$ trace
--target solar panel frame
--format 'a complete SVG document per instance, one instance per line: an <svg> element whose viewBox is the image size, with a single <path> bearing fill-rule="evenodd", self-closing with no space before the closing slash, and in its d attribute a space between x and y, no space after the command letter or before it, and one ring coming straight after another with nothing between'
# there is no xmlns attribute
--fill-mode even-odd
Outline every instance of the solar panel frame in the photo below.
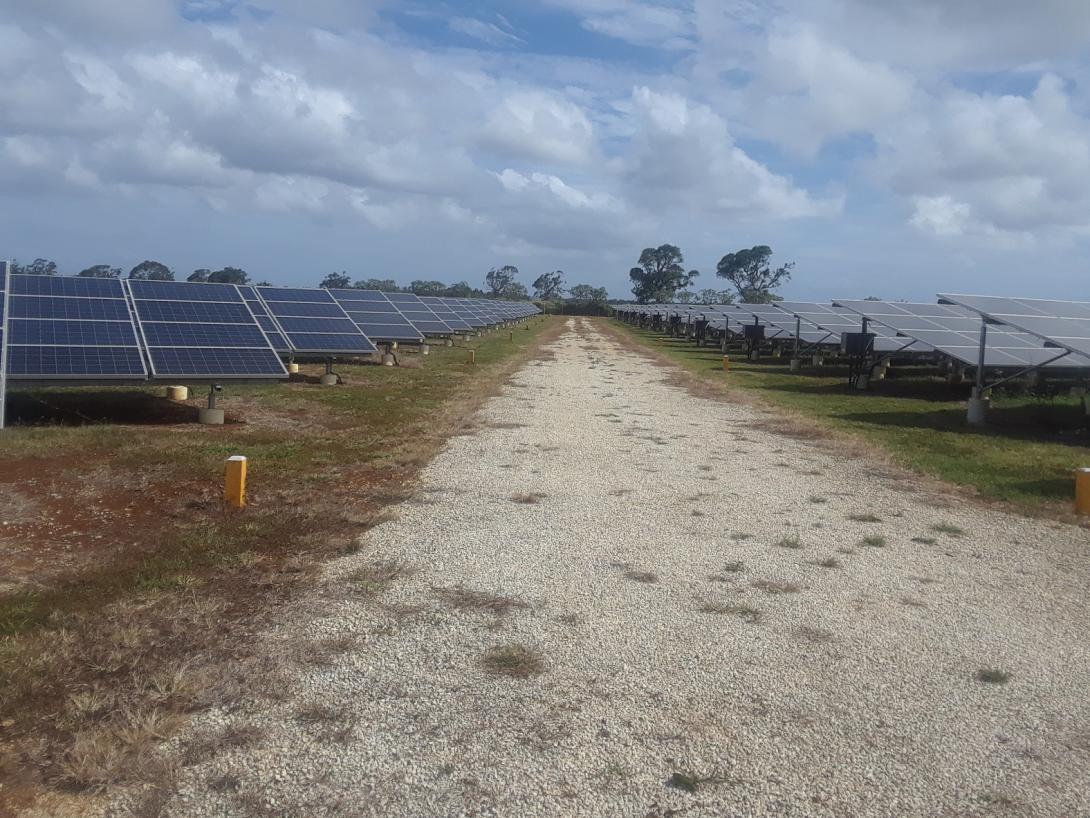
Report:
<svg viewBox="0 0 1090 818"><path fill-rule="evenodd" d="M489 322L479 314L477 310L470 305L466 299L456 298L443 298L444 302L448 304L455 312L460 317L474 330L478 330L487 327Z"/></svg>
<svg viewBox="0 0 1090 818"><path fill-rule="evenodd" d="M839 340L846 332L862 332L861 316L856 313L815 302L785 302L775 302L775 306L809 322L822 329L834 333ZM931 348L917 342L897 336L882 326L869 328L875 335L873 350L878 353L898 353L931 352Z"/></svg>
<svg viewBox="0 0 1090 818"><path fill-rule="evenodd" d="M6 294L4 350L6 381L25 384L52 383L74 384L123 383L146 382L148 375L147 363L124 283L120 279L24 275L9 273ZM75 323L84 328L91 323L109 324L115 332L122 332L121 343L43 343L28 336L24 331L24 321L40 330L50 325L60 333L65 332L64 325Z"/></svg>
<svg viewBox="0 0 1090 818"><path fill-rule="evenodd" d="M464 331L468 331L472 329L470 324L458 316L450 306L445 303L441 297L429 296L420 296L421 300L429 306L435 314L455 332Z"/></svg>
<svg viewBox="0 0 1090 818"><path fill-rule="evenodd" d="M378 350L370 338L350 316L327 289L254 287L255 292L288 345L292 356L316 356L329 357L353 355L370 355Z"/></svg>
<svg viewBox="0 0 1090 818"><path fill-rule="evenodd" d="M974 312L990 320L1019 330L1055 347L1068 350L1071 356L1055 362L1053 366L1082 368L1090 363L1090 302L1072 301L1059 301L1052 299L1013 298L939 293L939 298ZM994 328L989 326L989 335Z"/></svg>
<svg viewBox="0 0 1090 818"><path fill-rule="evenodd" d="M386 296L423 336L449 336L454 330L444 321L418 296L412 293L390 293Z"/></svg>
<svg viewBox="0 0 1090 818"><path fill-rule="evenodd" d="M247 285L239 285L238 288L240 293L253 314L259 326L264 333L273 349L282 355L288 355L292 352L290 345L272 318L264 304L258 296L253 286Z"/></svg>
<svg viewBox="0 0 1090 818"><path fill-rule="evenodd" d="M151 381L203 383L225 381L237 382L281 380L288 378L287 370L256 319L238 286L230 284L183 282L153 282L129 279L123 282L131 304L135 323L146 352ZM251 334L253 346L208 345L204 346L166 346L150 343L144 327L152 324L194 325L193 332L213 332L212 327L221 327L223 332L229 334L237 327L252 327L258 331Z"/></svg>

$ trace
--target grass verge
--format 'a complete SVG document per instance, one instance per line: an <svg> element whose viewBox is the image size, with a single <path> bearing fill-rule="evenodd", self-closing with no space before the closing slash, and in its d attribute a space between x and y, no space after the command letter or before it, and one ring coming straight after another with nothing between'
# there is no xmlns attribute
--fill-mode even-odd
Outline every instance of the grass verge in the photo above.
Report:
<svg viewBox="0 0 1090 818"><path fill-rule="evenodd" d="M220 428L193 423L202 395L185 404L168 402L152 389L55 389L13 393L0 461L0 497L23 512L7 521L0 557L0 693L0 814L15 814L47 791L68 792L130 783L151 797L169 784L169 766L156 749L198 709L243 698L282 696L281 663L292 659L255 653L253 635L288 601L308 588L322 561L358 550L358 536L383 519L383 509L408 495L415 475L451 434L472 433L471 414L517 368L564 328L561 319L534 319L522 328L470 340L477 362L470 366L463 348L434 347L428 357L404 354L401 367L340 365L345 386L317 387L318 367L305 367L306 380L272 386L231 386L222 397L229 421ZM230 454L246 454L250 460L249 505L241 512L227 511L221 503L223 460ZM356 577L363 590L376 592L402 572L380 564L371 575Z"/></svg>

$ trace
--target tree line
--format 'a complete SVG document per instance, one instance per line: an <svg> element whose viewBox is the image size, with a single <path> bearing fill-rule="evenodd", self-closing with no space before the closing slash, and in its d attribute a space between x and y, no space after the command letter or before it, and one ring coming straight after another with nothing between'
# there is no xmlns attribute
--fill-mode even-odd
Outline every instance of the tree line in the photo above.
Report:
<svg viewBox="0 0 1090 818"><path fill-rule="evenodd" d="M639 257L638 266L631 268L629 274L633 283L632 290L638 303L673 302L711 304L733 304L736 299L741 303L768 303L782 299L773 289L790 280L794 262L789 262L775 268L771 264L772 249L768 246L760 245L724 255L717 265L716 276L729 282L733 290L702 289L696 293L689 289L700 274L696 269L685 271L683 253L678 246L665 244L655 248L645 248Z"/></svg>
<svg viewBox="0 0 1090 818"><path fill-rule="evenodd" d="M399 285L394 279L363 278L354 280L345 271L329 273L319 282L318 287L336 289L364 289L392 292L412 293L417 295L462 298L497 298L509 300L530 300L531 296L528 287L516 279L521 273L515 265L504 265L489 270L484 277L484 288L474 287L464 280L449 284L436 280L413 280L406 286ZM538 275L532 283L533 297L538 300L579 304L604 304L608 298L607 289L586 284L578 284L567 288L564 271L556 270ZM146 260L131 268L126 277L122 268L106 264L95 264L80 271L76 276L96 278L127 278L136 280L177 281L175 270L158 261ZM203 268L195 270L184 279L189 282L251 284L249 274L241 268L228 266L217 270ZM30 263L12 262L12 273L53 276L59 274L56 262L39 257ZM256 286L270 286L268 281L259 281Z"/></svg>

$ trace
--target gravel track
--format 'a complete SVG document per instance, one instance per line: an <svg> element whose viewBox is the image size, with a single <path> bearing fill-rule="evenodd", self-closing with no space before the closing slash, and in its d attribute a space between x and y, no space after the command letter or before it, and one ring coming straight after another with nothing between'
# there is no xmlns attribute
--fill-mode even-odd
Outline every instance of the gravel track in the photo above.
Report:
<svg viewBox="0 0 1090 818"><path fill-rule="evenodd" d="M1090 816L1090 614L1086 609L1090 535L1079 528L1009 515L940 494L886 467L761 429L766 411L693 396L668 382L669 372L596 331L592 322L576 319L544 359L526 365L480 413L480 430L454 439L422 474L418 494L361 539L362 550L331 565L316 595L267 636L270 652L284 656L292 677L281 698L199 716L191 737L217 737L226 729L257 726L256 737L185 768L167 813L178 816L276 815L539 816ZM545 672L523 678L494 675L481 662L487 650L505 644L525 645L542 657ZM503 613L456 605L454 588L487 592L525 605ZM383 558L418 570L413 575L361 587L351 578ZM982 683L974 674L989 667L1011 674L1005 684ZM860 544L868 534L885 539L881 546Z"/></svg>

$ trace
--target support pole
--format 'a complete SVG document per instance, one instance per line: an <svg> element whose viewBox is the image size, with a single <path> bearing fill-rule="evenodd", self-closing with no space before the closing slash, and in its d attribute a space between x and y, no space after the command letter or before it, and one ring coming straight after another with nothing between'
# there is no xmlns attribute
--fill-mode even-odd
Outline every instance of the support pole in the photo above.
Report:
<svg viewBox="0 0 1090 818"><path fill-rule="evenodd" d="M982 319L979 338L978 360L972 394L968 402L967 421L968 425L979 426L984 425L987 419L988 399L984 396L985 378L985 364L987 333L987 324Z"/></svg>

